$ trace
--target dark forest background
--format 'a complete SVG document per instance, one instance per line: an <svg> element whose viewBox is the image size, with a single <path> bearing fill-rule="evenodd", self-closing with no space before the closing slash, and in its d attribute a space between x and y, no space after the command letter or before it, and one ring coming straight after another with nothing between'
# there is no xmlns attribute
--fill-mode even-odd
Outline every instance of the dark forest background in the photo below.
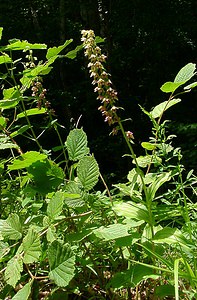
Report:
<svg viewBox="0 0 197 300"><path fill-rule="evenodd" d="M135 134L135 149L139 155L141 151L140 142L148 140L151 126L148 119L140 110L139 104L148 110L168 97L160 91L161 85L167 81L173 80L177 72L186 64L190 62L197 63L197 0L83 0L0 0L0 26L4 27L2 43L6 44L10 38L26 39L30 42L36 42L45 43L49 46L57 46L61 44L67 39L73 38L74 42L69 46L71 50L80 44L80 29L93 29L96 34L104 38L103 51L108 57L108 63L107 67L112 76L112 81L118 93L120 101L119 105L125 108L123 118L132 118L125 126ZM113 180L124 177L131 167L126 159L121 159L122 155L127 151L120 137L109 137L110 129L104 122L97 109L98 105L88 74L86 63L82 52L73 60L60 60L55 64L54 69L44 80L44 86L48 89L47 96L53 107L60 122L69 130L78 119L82 115L79 123L87 133L91 150L95 155L104 174ZM197 90L182 96L182 103L175 106L166 113L166 118L172 120L169 126L169 133L177 134L176 144L182 147L184 155L184 164L188 169L197 167L197 143L196 139L197 125L196 113L197 109ZM49 149L56 142L49 130L43 141L45 149Z"/></svg>

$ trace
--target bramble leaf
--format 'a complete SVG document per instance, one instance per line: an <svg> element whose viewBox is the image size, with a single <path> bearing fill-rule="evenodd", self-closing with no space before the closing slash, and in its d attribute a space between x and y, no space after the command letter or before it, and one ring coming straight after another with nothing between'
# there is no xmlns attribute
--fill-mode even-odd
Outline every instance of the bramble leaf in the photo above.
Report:
<svg viewBox="0 0 197 300"><path fill-rule="evenodd" d="M76 161L80 159L86 155L89 154L89 149L87 146L87 136L83 129L75 129L71 131L70 132L67 138L66 143L68 153L70 161L71 160Z"/></svg>
<svg viewBox="0 0 197 300"><path fill-rule="evenodd" d="M90 190L95 186L98 181L99 173L99 168L97 163L94 157L90 156L86 156L88 157L83 157L79 162L77 168L77 175L79 180L83 187L86 191Z"/></svg>
<svg viewBox="0 0 197 300"><path fill-rule="evenodd" d="M7 264L7 266L5 272L5 280L7 283L8 284L14 287L15 287L17 283L20 279L21 277L21 273L23 270L23 262L21 256L17 255L16 255L10 259Z"/></svg>
<svg viewBox="0 0 197 300"><path fill-rule="evenodd" d="M50 246L49 244L48 254L50 269L49 278L54 281L57 285L57 286L64 287L68 285L70 281L74 276L75 266L75 256L70 247L68 244L63 245L59 242L58 241L54 241Z"/></svg>
<svg viewBox="0 0 197 300"><path fill-rule="evenodd" d="M41 253L41 245L39 236L37 232L31 227L30 227L27 234L24 238L22 244L24 252L24 256L23 259L24 263L30 263L37 262Z"/></svg>
<svg viewBox="0 0 197 300"><path fill-rule="evenodd" d="M0 227L0 231L3 237L7 239L7 238L11 240L19 240L22 236L22 229L21 224L19 218L20 217L16 214L12 214L5 220L1 220Z"/></svg>

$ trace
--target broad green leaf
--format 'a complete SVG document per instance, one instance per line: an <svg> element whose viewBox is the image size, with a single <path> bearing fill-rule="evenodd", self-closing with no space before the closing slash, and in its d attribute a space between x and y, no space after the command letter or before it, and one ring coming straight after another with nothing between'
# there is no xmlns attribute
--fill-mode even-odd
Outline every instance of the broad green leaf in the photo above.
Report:
<svg viewBox="0 0 197 300"><path fill-rule="evenodd" d="M12 61L12 59L8 56L10 55L4 54L2 55L0 55L0 64L9 63L13 62Z"/></svg>
<svg viewBox="0 0 197 300"><path fill-rule="evenodd" d="M175 78L174 81L176 83L184 82L184 83L191 79L195 74L196 66L197 65L193 63L189 63L183 67L178 73Z"/></svg>
<svg viewBox="0 0 197 300"><path fill-rule="evenodd" d="M46 58L49 59L52 57L56 56L65 48L74 40L71 39L69 40L68 40L62 45L58 47L49 48L46 55Z"/></svg>
<svg viewBox="0 0 197 300"><path fill-rule="evenodd" d="M50 201L47 207L47 213L50 219L54 220L57 217L62 213L62 210L64 202L64 193L59 191L57 191L50 200Z"/></svg>
<svg viewBox="0 0 197 300"><path fill-rule="evenodd" d="M149 223L149 216L148 211L145 206L139 203L129 202L125 203L120 203L114 204L113 209L117 214L117 215L126 217L127 218L135 219L135 220L139 221L143 220L145 222Z"/></svg>
<svg viewBox="0 0 197 300"><path fill-rule="evenodd" d="M83 49L83 45L78 45L75 49L68 52L68 53L64 56L70 59L72 59L76 58L78 52Z"/></svg>
<svg viewBox="0 0 197 300"><path fill-rule="evenodd" d="M113 224L106 227L102 226L94 230L93 231L93 232L98 238L103 239L106 241L114 240L120 238L128 236L130 236L130 234L128 232L128 225L120 224Z"/></svg>
<svg viewBox="0 0 197 300"><path fill-rule="evenodd" d="M17 130L11 133L10 135L12 138L22 134L27 131L30 127L30 125L25 125L21 127Z"/></svg>
<svg viewBox="0 0 197 300"><path fill-rule="evenodd" d="M2 37L3 27L0 27L0 41Z"/></svg>
<svg viewBox="0 0 197 300"><path fill-rule="evenodd" d="M22 236L22 229L21 224L19 218L20 217L16 214L12 214L5 220L1 220L0 231L3 237L7 239L14 240L19 240Z"/></svg>
<svg viewBox="0 0 197 300"><path fill-rule="evenodd" d="M159 157L155 155L154 156L150 155L146 155L144 156L140 156L136 158L137 160L137 164L138 162L139 167L144 168L148 166L148 165L152 163L155 164L160 164L162 161L163 160ZM134 159L132 162L135 164L135 163Z"/></svg>
<svg viewBox="0 0 197 300"><path fill-rule="evenodd" d="M49 265L50 267L49 278L54 281L57 286L64 287L68 285L71 280L74 276L75 268L75 256L71 249L69 244L65 244L63 245L59 242L58 241L54 241L51 245L49 245L48 253Z"/></svg>
<svg viewBox="0 0 197 300"><path fill-rule="evenodd" d="M3 96L4 96L3 98L4 100L13 99L19 98L21 95L19 90L17 86L13 86L15 87L12 87L8 89L4 89L3 92Z"/></svg>
<svg viewBox="0 0 197 300"><path fill-rule="evenodd" d="M76 161L80 159L86 155L89 154L89 149L87 146L87 136L83 129L75 129L71 131L70 132L67 138L66 143L68 153L70 161L71 160Z"/></svg>
<svg viewBox="0 0 197 300"><path fill-rule="evenodd" d="M36 262L38 261L41 254L41 245L39 236L37 232L31 227L30 227L27 234L24 238L22 242L22 244L24 252L23 261L28 264L31 263Z"/></svg>
<svg viewBox="0 0 197 300"><path fill-rule="evenodd" d="M154 178L154 180L147 188L147 200L149 201L153 201L156 193L157 191L163 184L171 179L171 173L169 172L165 173L165 172L161 174Z"/></svg>
<svg viewBox="0 0 197 300"><path fill-rule="evenodd" d="M186 82L167 82L163 84L160 89L161 89L162 92L169 93L173 93L177 88L185 83Z"/></svg>
<svg viewBox="0 0 197 300"><path fill-rule="evenodd" d="M164 284L166 285L162 285L156 286L155 291L155 296L159 298L157 299L165 299L165 297L169 297L171 296L173 300L175 295L174 286L170 284Z"/></svg>
<svg viewBox="0 0 197 300"><path fill-rule="evenodd" d="M33 283L29 282L23 286L23 288L18 291L12 299L13 300L28 300L31 293L31 286L32 284Z"/></svg>
<svg viewBox="0 0 197 300"><path fill-rule="evenodd" d="M22 259L20 255L16 255L10 259L7 264L7 266L5 272L5 280L7 283L15 288L15 287L17 283L20 279L21 277L21 273L23 270L23 263Z"/></svg>
<svg viewBox="0 0 197 300"><path fill-rule="evenodd" d="M141 144L143 148L147 150L151 150L151 151L155 149L157 145L153 144L149 142L142 142Z"/></svg>
<svg viewBox="0 0 197 300"><path fill-rule="evenodd" d="M50 244L51 243L56 240L57 240L56 228L52 225L49 227L48 226L47 232L47 236L46 234L47 240Z"/></svg>
<svg viewBox="0 0 197 300"><path fill-rule="evenodd" d="M18 119L28 116L33 116L37 115L44 114L48 111L47 110L46 108L40 108L42 109L37 108L34 108L30 109L25 111L27 112L23 112L18 114L16 119L18 120Z"/></svg>
<svg viewBox="0 0 197 300"><path fill-rule="evenodd" d="M164 112L165 111L172 106L182 101L180 100L182 99L176 98L178 99L173 99L169 101L165 101L156 106L150 113L153 118L159 118Z"/></svg>
<svg viewBox="0 0 197 300"><path fill-rule="evenodd" d="M19 102L19 99L14 99L10 100L0 100L0 109L5 109L3 110L13 108L17 106Z"/></svg>
<svg viewBox="0 0 197 300"><path fill-rule="evenodd" d="M90 156L86 156L88 157L83 157L79 162L77 168L77 175L79 180L83 187L86 191L90 190L95 186L98 181L99 173L99 168L97 163L94 157Z"/></svg>
<svg viewBox="0 0 197 300"><path fill-rule="evenodd" d="M12 149L15 148L15 149L19 148L19 146L15 144L7 142L3 144L0 144L0 150L8 149Z"/></svg>
<svg viewBox="0 0 197 300"><path fill-rule="evenodd" d="M36 191L40 193L45 194L49 193L53 191L61 184L63 180L65 175L64 172L61 167L59 167L56 163L51 160L47 159L43 160L39 160L27 167L27 170L34 182L32 188Z"/></svg>
<svg viewBox="0 0 197 300"><path fill-rule="evenodd" d="M46 160L47 156L46 154L43 154L36 151L29 151L24 154L23 154L18 158L16 159L8 166L9 170L17 170L29 167L29 166L38 161L42 161Z"/></svg>
<svg viewBox="0 0 197 300"><path fill-rule="evenodd" d="M22 41L18 40L13 40L13 43L12 40L10 40L10 44L6 46L5 50L23 50L38 49L40 50L48 48L46 44L36 44L38 43L32 44L25 40Z"/></svg>

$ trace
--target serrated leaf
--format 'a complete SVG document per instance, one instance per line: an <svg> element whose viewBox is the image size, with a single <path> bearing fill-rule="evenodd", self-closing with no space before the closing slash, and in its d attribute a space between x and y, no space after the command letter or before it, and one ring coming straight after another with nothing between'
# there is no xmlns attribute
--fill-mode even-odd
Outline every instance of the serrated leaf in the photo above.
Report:
<svg viewBox="0 0 197 300"><path fill-rule="evenodd" d="M5 272L5 280L7 283L15 288L15 287L17 283L20 279L21 277L21 273L23 270L23 262L21 256L17 256L17 255L13 257L8 261L7 266Z"/></svg>
<svg viewBox="0 0 197 300"><path fill-rule="evenodd" d="M128 225L120 224L112 224L106 227L102 226L101 227L94 230L93 231L93 232L98 238L103 239L106 241L114 240L120 238L128 236L130 236L130 234L128 232Z"/></svg>
<svg viewBox="0 0 197 300"><path fill-rule="evenodd" d="M184 82L184 83L191 79L195 74L196 66L197 65L193 63L189 63L186 65L179 71L174 80L175 83Z"/></svg>
<svg viewBox="0 0 197 300"><path fill-rule="evenodd" d="M56 56L65 48L73 41L73 39L69 39L71 40L68 40L62 45L58 47L53 47L48 49L46 56L47 59L51 59L49 58Z"/></svg>
<svg viewBox="0 0 197 300"><path fill-rule="evenodd" d="M48 228L46 238L47 236L47 241L51 243L57 239L56 230L56 228L52 225Z"/></svg>
<svg viewBox="0 0 197 300"><path fill-rule="evenodd" d="M39 108L31 108L33 109L26 110L26 112L19 113L16 118L17 120L21 118L23 118L27 116L33 116L37 115L44 114L48 111L47 110L46 108L37 109Z"/></svg>
<svg viewBox="0 0 197 300"><path fill-rule="evenodd" d="M89 149L87 146L87 136L83 129L75 129L71 131L70 132L67 138L66 143L68 153L70 161L71 160L76 161L80 159L86 155L89 154Z"/></svg>
<svg viewBox="0 0 197 300"><path fill-rule="evenodd" d="M69 245L67 244L63 245L59 242L58 241L54 241L50 246L49 244L48 255L50 268L49 277L52 280L58 285L56 286L64 287L68 285L70 281L74 276L75 268L75 256L73 252L71 250Z"/></svg>
<svg viewBox="0 0 197 300"><path fill-rule="evenodd" d="M165 111L172 106L182 101L180 100L182 99L176 98L178 99L173 99L170 101L165 101L156 106L150 113L153 118L159 118L164 112Z"/></svg>
<svg viewBox="0 0 197 300"><path fill-rule="evenodd" d="M23 261L28 264L29 263L37 262L39 259L40 254L41 256L41 245L39 236L37 232L31 227L30 227L27 234L24 238L22 244L24 252Z"/></svg>
<svg viewBox="0 0 197 300"><path fill-rule="evenodd" d="M18 291L12 299L13 300L28 300L31 293L31 286L32 284L33 283L29 282L23 286L23 288Z"/></svg>
<svg viewBox="0 0 197 300"><path fill-rule="evenodd" d="M62 213L62 210L64 202L64 193L59 191L57 192L56 192L50 200L50 201L47 207L47 213L49 217L53 220L57 217Z"/></svg>
<svg viewBox="0 0 197 300"><path fill-rule="evenodd" d="M94 157L90 156L86 156L88 157L83 157L79 162L77 168L77 175L79 180L83 187L86 191L90 190L95 186L98 181L99 173L99 168L97 163Z"/></svg>
<svg viewBox="0 0 197 300"><path fill-rule="evenodd" d="M1 220L0 230L3 237L7 239L13 240L17 240L21 238L22 236L22 231L21 224L19 218L20 217L16 214L12 214L5 220Z"/></svg>

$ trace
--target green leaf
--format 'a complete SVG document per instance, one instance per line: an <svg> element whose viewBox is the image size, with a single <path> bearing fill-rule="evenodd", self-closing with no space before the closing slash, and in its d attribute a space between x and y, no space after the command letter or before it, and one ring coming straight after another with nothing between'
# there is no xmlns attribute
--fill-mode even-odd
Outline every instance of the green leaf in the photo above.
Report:
<svg viewBox="0 0 197 300"><path fill-rule="evenodd" d="M47 236L46 234L47 240L50 244L51 243L56 240L57 240L56 229L52 224L49 228L48 226L47 232Z"/></svg>
<svg viewBox="0 0 197 300"><path fill-rule="evenodd" d="M22 134L27 131L30 127L30 125L25 125L21 127L17 130L11 133L10 135L12 138Z"/></svg>
<svg viewBox="0 0 197 300"><path fill-rule="evenodd" d="M49 278L54 281L57 286L64 287L68 285L71 280L74 276L75 268L75 257L74 253L70 250L70 245L67 244L63 245L59 242L58 241L54 241L50 246L49 244L48 254L50 270L49 274Z"/></svg>
<svg viewBox="0 0 197 300"><path fill-rule="evenodd" d="M0 64L9 63L13 62L12 61L12 59L8 56L10 55L4 54L0 56Z"/></svg>
<svg viewBox="0 0 197 300"><path fill-rule="evenodd" d="M142 220L148 223L149 223L149 216L148 211L145 206L139 203L135 203L130 201L131 202L124 203L120 203L114 204L113 209L119 216L125 216L123 217L134 219L138 221Z"/></svg>
<svg viewBox="0 0 197 300"><path fill-rule="evenodd" d="M7 283L15 288L15 287L17 283L20 279L21 277L21 273L23 270L23 262L21 256L17 255L16 255L10 259L7 264L7 266L5 272L5 280Z"/></svg>
<svg viewBox="0 0 197 300"><path fill-rule="evenodd" d="M186 65L179 71L174 80L175 83L179 83L184 82L184 83L188 81L195 75L196 66L197 65L193 63L189 63Z"/></svg>
<svg viewBox="0 0 197 300"><path fill-rule="evenodd" d="M64 202L64 193L59 191L57 192L56 192L50 200L50 201L47 207L47 213L50 219L51 218L53 220L57 218L62 212L62 210Z"/></svg>
<svg viewBox="0 0 197 300"><path fill-rule="evenodd" d="M18 291L12 299L13 300L28 300L31 293L31 286L32 284L33 283L29 282L23 286L23 288Z"/></svg>
<svg viewBox="0 0 197 300"><path fill-rule="evenodd" d="M3 110L13 108L17 106L19 102L19 99L15 99L11 100L0 100L0 109L5 109Z"/></svg>
<svg viewBox="0 0 197 300"><path fill-rule="evenodd" d="M46 58L49 59L52 57L56 56L65 48L73 41L73 39L69 39L71 40L68 40L62 45L58 47L49 48L46 55Z"/></svg>
<svg viewBox="0 0 197 300"><path fill-rule="evenodd" d="M68 53L64 56L70 59L72 59L76 58L78 52L83 49L83 45L78 45L75 49L68 52Z"/></svg>
<svg viewBox="0 0 197 300"><path fill-rule="evenodd" d="M2 37L3 27L0 27L0 41Z"/></svg>
<svg viewBox="0 0 197 300"><path fill-rule="evenodd" d="M95 186L98 181L99 173L99 168L97 163L94 157L90 156L86 156L88 157L83 157L79 162L77 168L77 175L79 180L83 187L86 191L90 190Z"/></svg>
<svg viewBox="0 0 197 300"><path fill-rule="evenodd" d="M0 118L0 130L3 128L5 128L7 124L6 118L2 116Z"/></svg>
<svg viewBox="0 0 197 300"><path fill-rule="evenodd" d="M197 82L194 82L190 84L185 87L184 86L184 90L189 90L197 86Z"/></svg>
<svg viewBox="0 0 197 300"><path fill-rule="evenodd" d="M142 142L141 144L143 148L147 150L151 150L151 151L155 149L156 147L156 145L149 142Z"/></svg>
<svg viewBox="0 0 197 300"><path fill-rule="evenodd" d="M155 118L159 118L164 112L165 111L172 106L182 101L180 100L182 99L177 98L179 99L173 99L169 101L165 101L156 106L151 112L150 111L152 117Z"/></svg>
<svg viewBox="0 0 197 300"><path fill-rule="evenodd" d="M80 159L86 155L89 154L89 149L87 146L87 136L83 129L75 129L71 131L70 132L67 138L66 143L68 153L70 161L71 160L76 161Z"/></svg>
<svg viewBox="0 0 197 300"><path fill-rule="evenodd" d="M16 118L17 120L24 117L28 116L32 116L37 115L44 114L48 111L47 110L46 108L40 108L42 109L36 108L31 108L33 109L26 110L26 112L19 113Z"/></svg>
<svg viewBox="0 0 197 300"><path fill-rule="evenodd" d="M94 230L93 231L93 232L98 238L103 239L106 241L114 240L123 237L130 236L130 234L128 232L128 225L120 224L113 224L106 227L102 226Z"/></svg>
<svg viewBox="0 0 197 300"><path fill-rule="evenodd" d="M46 160L47 156L46 154L43 154L36 151L29 151L24 154L23 154L18 158L16 159L8 166L9 170L17 170L29 167L30 166L34 163L38 162L36 161L41 161Z"/></svg>
<svg viewBox="0 0 197 300"><path fill-rule="evenodd" d="M163 184L171 179L171 173L169 172L165 173L165 172L161 174L154 178L154 180L147 188L147 200L149 201L153 201L155 197L155 195L157 191Z"/></svg>
<svg viewBox="0 0 197 300"><path fill-rule="evenodd" d="M186 82L167 82L163 84L160 89L161 89L162 92L169 93L173 93L177 88L185 83Z"/></svg>
<svg viewBox="0 0 197 300"><path fill-rule="evenodd" d="M12 40L10 40L10 44L6 46L5 50L24 50L37 49L42 50L47 48L47 45L45 44L36 44L38 43L32 44L25 40L22 41L18 40L13 40L13 43Z"/></svg>
<svg viewBox="0 0 197 300"><path fill-rule="evenodd" d="M41 254L41 245L39 236L37 232L31 227L30 227L27 234L24 238L22 244L24 252L24 256L23 259L24 263L31 263L36 262L38 261Z"/></svg>
<svg viewBox="0 0 197 300"><path fill-rule="evenodd" d="M14 240L19 240L22 236L22 229L21 224L19 218L20 217L16 214L12 214L5 220L1 220L0 227L0 231L3 237L7 239Z"/></svg>

